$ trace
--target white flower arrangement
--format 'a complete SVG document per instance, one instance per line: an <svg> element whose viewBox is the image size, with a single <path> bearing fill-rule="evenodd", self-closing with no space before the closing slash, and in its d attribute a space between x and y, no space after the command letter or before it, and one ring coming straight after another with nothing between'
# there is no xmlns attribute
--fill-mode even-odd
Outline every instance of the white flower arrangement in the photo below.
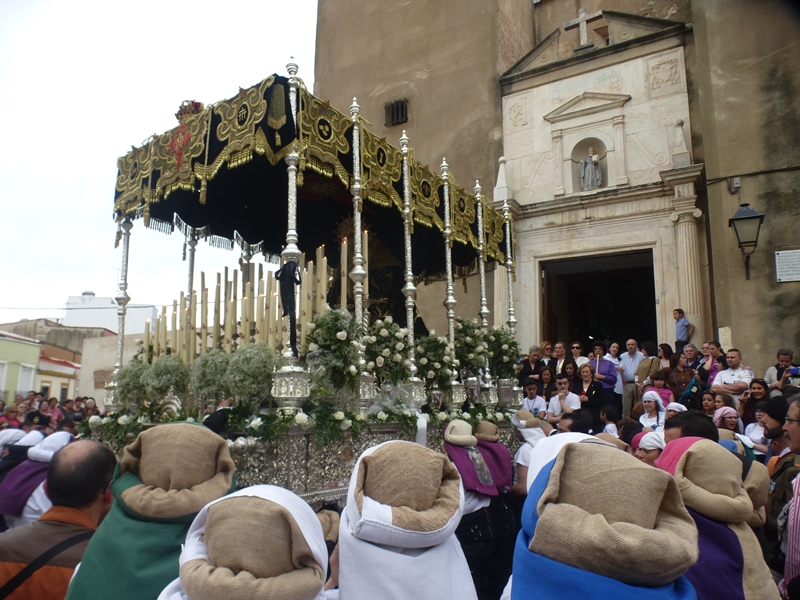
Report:
<svg viewBox="0 0 800 600"><path fill-rule="evenodd" d="M315 328L307 336L307 351L306 358L314 379L313 385L317 388L323 388L337 392L345 388L355 389L358 375L358 367L353 372L350 367L358 364L358 326L350 313L342 310L328 310L314 317Z"/></svg>
<svg viewBox="0 0 800 600"><path fill-rule="evenodd" d="M352 421L349 419L345 419L341 421L340 427L342 431L346 431L350 429L352 425Z"/></svg>
<svg viewBox="0 0 800 600"><path fill-rule="evenodd" d="M427 358L423 356L423 357L419 359L419 363L424 366L428 364L428 362L429 362Z"/></svg>
<svg viewBox="0 0 800 600"><path fill-rule="evenodd" d="M449 389L452 382L452 377L447 375L443 369L444 357L449 354L446 338L435 335L435 331L418 339L418 346L423 350L419 359L420 366L424 367L425 373L425 382L428 389L437 388L443 390Z"/></svg>
<svg viewBox="0 0 800 600"><path fill-rule="evenodd" d="M335 412L334 411L333 418L338 421L342 421L345 419L345 415L343 411L340 410Z"/></svg>
<svg viewBox="0 0 800 600"><path fill-rule="evenodd" d="M440 421L445 421L448 417L447 413L445 412L439 412L437 415L437 419Z"/></svg>
<svg viewBox="0 0 800 600"><path fill-rule="evenodd" d="M89 418L88 424L89 423L90 428L95 429L103 425L103 420L100 416L96 415L94 415Z"/></svg>
<svg viewBox="0 0 800 600"><path fill-rule="evenodd" d="M260 417L256 417L247 423L246 428L251 429L257 429L262 426L263 422L263 421Z"/></svg>
<svg viewBox="0 0 800 600"><path fill-rule="evenodd" d="M390 315L385 318L385 322L388 324L392 324L393 322L393 317Z"/></svg>
<svg viewBox="0 0 800 600"><path fill-rule="evenodd" d="M379 368L384 366L385 360L383 356L377 356L375 360L376 367Z"/></svg>
<svg viewBox="0 0 800 600"><path fill-rule="evenodd" d="M336 334L336 338L340 340L346 340L347 338L347 332L345 331L340 331Z"/></svg>
<svg viewBox="0 0 800 600"><path fill-rule="evenodd" d="M147 415L143 415L137 418L137 420L139 424L143 425L147 425L151 423L151 418Z"/></svg>
<svg viewBox="0 0 800 600"><path fill-rule="evenodd" d="M396 385L410 377L409 349L407 344L402 341L408 334L408 330L401 328L390 316L375 321L369 328L362 339L365 343L364 356L366 361L375 363L375 368L370 372L382 383L388 383Z"/></svg>
<svg viewBox="0 0 800 600"><path fill-rule="evenodd" d="M318 350L319 350L319 346L317 344L313 343L309 343L308 346L308 351L310 352L314 352Z"/></svg>
<svg viewBox="0 0 800 600"><path fill-rule="evenodd" d="M377 419L381 421L386 421L388 417L388 415L383 411L379 411L376 416Z"/></svg>
<svg viewBox="0 0 800 600"><path fill-rule="evenodd" d="M381 329L379 333L380 336L385 338L389 336L389 333L387 329Z"/></svg>
<svg viewBox="0 0 800 600"><path fill-rule="evenodd" d="M129 424L134 421L135 417L134 417L130 415L122 415L117 419L117 423L120 425L125 426Z"/></svg>
<svg viewBox="0 0 800 600"><path fill-rule="evenodd" d="M301 411L296 413L294 417L294 422L298 425L303 427L309 425L309 418L307 414Z"/></svg>
<svg viewBox="0 0 800 600"><path fill-rule="evenodd" d="M198 357L192 367L191 380L191 387L193 394L197 397L210 400L221 399L229 394L228 383L226 376L229 366L231 357L225 352L214 347L206 353Z"/></svg>
<svg viewBox="0 0 800 600"><path fill-rule="evenodd" d="M358 370L356 366L350 364L349 371L352 375L356 375L358 372Z"/></svg>
<svg viewBox="0 0 800 600"><path fill-rule="evenodd" d="M277 360L275 355L266 343L257 343L241 347L231 357L225 379L230 392L240 398L248 400L256 399L263 400L270 396L273 375Z"/></svg>

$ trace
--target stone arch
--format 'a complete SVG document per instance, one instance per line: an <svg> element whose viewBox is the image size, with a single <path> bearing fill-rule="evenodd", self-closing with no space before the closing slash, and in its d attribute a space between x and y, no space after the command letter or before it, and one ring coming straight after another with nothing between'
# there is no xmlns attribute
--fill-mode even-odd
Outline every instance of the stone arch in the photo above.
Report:
<svg viewBox="0 0 800 600"><path fill-rule="evenodd" d="M598 155L599 159L598 163L601 175L599 188L605 188L609 186L608 151L606 143L598 137L586 137L577 142L573 147L570 155L572 168L572 187L574 194L583 191L581 180L581 162L589 156L591 148L594 155Z"/></svg>

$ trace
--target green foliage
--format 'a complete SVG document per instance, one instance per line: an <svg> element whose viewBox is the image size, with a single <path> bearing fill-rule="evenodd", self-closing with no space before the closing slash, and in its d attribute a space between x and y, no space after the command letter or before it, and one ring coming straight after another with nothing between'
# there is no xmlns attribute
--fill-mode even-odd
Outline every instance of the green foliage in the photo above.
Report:
<svg viewBox="0 0 800 600"><path fill-rule="evenodd" d="M410 365L409 354L410 348L407 342L408 330L399 326L390 315L383 320L377 319L362 338L362 343L365 351L366 371L377 378L380 383L390 383L395 385L410 378Z"/></svg>
<svg viewBox="0 0 800 600"><path fill-rule="evenodd" d="M510 330L505 327L496 327L486 335L485 342L488 346L489 362L491 375L498 379L512 379L516 377L515 365L521 353L517 342Z"/></svg>
<svg viewBox="0 0 800 600"><path fill-rule="evenodd" d="M454 337L456 358L461 369L466 372L467 376L477 376L480 370L485 368L487 353L486 335L478 323L477 319L469 321L458 317L455 322L455 332Z"/></svg>
<svg viewBox="0 0 800 600"><path fill-rule="evenodd" d="M435 385L442 390L450 388L453 374L450 355L451 347L445 337L436 335L432 329L429 334L418 339L416 349L417 354L418 374L420 378L424 380L427 388L431 388Z"/></svg>
<svg viewBox="0 0 800 600"><path fill-rule="evenodd" d="M254 399L263 400L270 397L273 375L277 362L276 356L264 342L240 347L231 358L225 378L225 384L231 393L242 400L250 400Z"/></svg>
<svg viewBox="0 0 800 600"><path fill-rule="evenodd" d="M357 416L348 411L339 409L331 402L320 402L308 413L310 426L312 427L317 445L321 447L331 443L344 441L346 432L350 431L353 438L357 439L361 429L362 422L357 420Z"/></svg>
<svg viewBox="0 0 800 600"><path fill-rule="evenodd" d="M124 403L142 403L148 396L146 385L143 381L143 377L148 371L150 367L137 358L133 358L129 364L122 367L115 376L116 389L115 393L118 400Z"/></svg>
<svg viewBox="0 0 800 600"><path fill-rule="evenodd" d="M155 403L152 403L136 416L122 412L112 413L105 417L93 416L77 424L77 429L80 437L97 436L112 449L115 453L119 453L125 446L133 442L141 431L162 423L179 422L195 422L198 418L197 410L188 411L183 410L176 414L173 410L167 410Z"/></svg>
<svg viewBox="0 0 800 600"><path fill-rule="evenodd" d="M181 396L188 391L190 379L189 369L177 355L162 355L155 359L152 365L142 376L142 381L147 391L147 396L152 402L157 402L166 396L172 388L174 395Z"/></svg>
<svg viewBox="0 0 800 600"><path fill-rule="evenodd" d="M230 357L224 351L217 349L213 349L198 357L192 368L192 378L191 385L193 394L197 397L207 399L222 399L229 394L226 375L230 364Z"/></svg>
<svg viewBox="0 0 800 600"><path fill-rule="evenodd" d="M348 311L330 309L315 316L307 338L306 358L313 378L325 387L340 390L344 388L355 390L359 374L358 363L358 326Z"/></svg>

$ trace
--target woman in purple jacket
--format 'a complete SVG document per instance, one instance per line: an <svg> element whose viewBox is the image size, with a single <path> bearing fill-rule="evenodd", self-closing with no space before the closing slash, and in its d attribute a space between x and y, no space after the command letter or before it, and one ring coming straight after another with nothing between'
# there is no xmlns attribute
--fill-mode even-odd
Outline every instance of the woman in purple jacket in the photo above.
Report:
<svg viewBox="0 0 800 600"><path fill-rule="evenodd" d="M595 359L591 361L594 371L594 380L601 383L603 390L604 404L616 405L614 394L614 390L618 375L614 363L608 360L601 358L607 354L607 347L605 343L601 341L597 341L594 345L594 351Z"/></svg>

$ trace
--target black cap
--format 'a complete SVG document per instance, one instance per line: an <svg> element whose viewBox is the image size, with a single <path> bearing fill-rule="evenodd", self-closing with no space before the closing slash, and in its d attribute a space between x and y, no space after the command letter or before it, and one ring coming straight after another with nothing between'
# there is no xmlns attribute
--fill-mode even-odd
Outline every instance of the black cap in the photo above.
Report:
<svg viewBox="0 0 800 600"><path fill-rule="evenodd" d="M781 422L783 424L786 418L788 410L788 406L784 398L770 398L765 403L764 412L771 418Z"/></svg>
<svg viewBox="0 0 800 600"><path fill-rule="evenodd" d="M757 402L754 408L755 412L756 411L766 412L767 401L766 400L762 400L762 401Z"/></svg>
<svg viewBox="0 0 800 600"><path fill-rule="evenodd" d="M40 425L44 426L49 424L49 418L37 411L33 411L33 412L26 414L24 420L25 424L34 425Z"/></svg>

